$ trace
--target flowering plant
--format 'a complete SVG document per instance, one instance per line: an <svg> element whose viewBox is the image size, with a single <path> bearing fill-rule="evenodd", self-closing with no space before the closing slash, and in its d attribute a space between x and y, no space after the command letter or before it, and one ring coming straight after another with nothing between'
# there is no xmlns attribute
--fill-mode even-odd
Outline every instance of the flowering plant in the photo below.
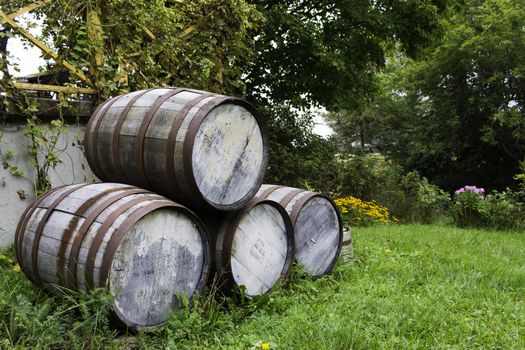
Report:
<svg viewBox="0 0 525 350"><path fill-rule="evenodd" d="M482 202L485 198L484 194L485 190L482 188L478 188L475 186L471 186L467 185L459 189L454 192L454 204L450 211L457 226L464 227L475 227L480 226L483 219L483 215L484 207Z"/></svg>
<svg viewBox="0 0 525 350"><path fill-rule="evenodd" d="M346 197L333 200L338 207L342 215L344 222L352 226L365 226L380 223L385 223L385 224L398 222L398 220L390 214L389 209L374 201L366 201L350 196Z"/></svg>
<svg viewBox="0 0 525 350"><path fill-rule="evenodd" d="M475 194L479 196L480 199L485 199L484 195L485 193L485 189L483 188L479 188L475 186L471 186L467 185L455 191L454 194L456 196L460 195L461 193L470 192Z"/></svg>
<svg viewBox="0 0 525 350"><path fill-rule="evenodd" d="M520 201L520 194L508 189L501 192L493 191L485 196L485 189L473 186L466 186L454 192L454 204L451 208L451 213L456 225L462 227L480 227L496 229L518 229L524 227L525 223L525 204Z"/></svg>

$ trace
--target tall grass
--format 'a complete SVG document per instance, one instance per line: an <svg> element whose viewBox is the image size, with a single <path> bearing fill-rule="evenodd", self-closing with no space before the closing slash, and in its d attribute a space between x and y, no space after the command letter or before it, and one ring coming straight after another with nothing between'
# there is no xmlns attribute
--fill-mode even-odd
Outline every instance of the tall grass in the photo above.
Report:
<svg viewBox="0 0 525 350"><path fill-rule="evenodd" d="M64 292L62 297L52 297L32 286L21 273L13 271L13 265L4 261L0 272L0 339L4 348L100 348L246 349L255 348L263 341L273 343L279 349L387 349L410 348L490 348L525 349L525 234L519 233L458 229L444 226L392 225L354 229L354 249L341 258L332 275L315 280L305 278L297 268L291 281L269 295L249 302L240 296L222 297L215 287L207 294L196 298L192 310L188 307L172 317L168 325L154 332L134 335L118 334L108 326L108 307L111 303L110 297L101 292L92 295Z"/></svg>

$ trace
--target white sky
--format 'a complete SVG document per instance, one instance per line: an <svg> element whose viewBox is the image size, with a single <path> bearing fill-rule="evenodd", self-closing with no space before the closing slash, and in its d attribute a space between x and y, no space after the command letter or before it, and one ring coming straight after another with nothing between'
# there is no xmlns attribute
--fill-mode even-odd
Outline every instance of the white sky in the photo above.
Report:
<svg viewBox="0 0 525 350"><path fill-rule="evenodd" d="M21 72L17 72L10 68L10 73L14 76L21 76L39 72L38 71L38 67L42 66L45 62L41 57L41 51L37 48L32 45L26 49L22 42L19 38L12 38L8 40L8 45L7 49L13 57L11 60L15 63L18 63L18 67Z"/></svg>
<svg viewBox="0 0 525 350"><path fill-rule="evenodd" d="M10 68L10 73L14 76L21 76L39 72L38 71L38 67L42 66L45 62L41 57L41 51L33 45L24 40L24 42L19 35L15 35L15 37L9 39L7 49L12 56L11 61L14 63L18 63L19 73ZM34 17L35 16L25 15L20 17L19 23L25 28L27 28L27 21L38 22ZM27 30L33 35L37 37L41 35L41 26L39 22L36 27Z"/></svg>
<svg viewBox="0 0 525 350"><path fill-rule="evenodd" d="M314 124L313 132L324 137L327 137L333 135L334 133L333 129L329 126L327 124L323 117L321 115L317 115L319 116L314 117L314 121L315 125Z"/></svg>

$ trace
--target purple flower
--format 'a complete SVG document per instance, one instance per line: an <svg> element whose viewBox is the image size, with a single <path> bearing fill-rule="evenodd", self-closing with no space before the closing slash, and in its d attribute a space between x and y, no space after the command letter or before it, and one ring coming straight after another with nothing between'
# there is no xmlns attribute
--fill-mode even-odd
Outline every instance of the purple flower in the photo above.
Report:
<svg viewBox="0 0 525 350"><path fill-rule="evenodd" d="M464 192L466 190L463 188L461 188L457 190L453 193L456 195L460 195L459 194Z"/></svg>
<svg viewBox="0 0 525 350"><path fill-rule="evenodd" d="M455 191L454 194L456 196L467 191L467 192L471 192L479 195L480 199L485 199L484 192L485 194L485 189L483 188L478 188L475 186L474 186L467 185Z"/></svg>

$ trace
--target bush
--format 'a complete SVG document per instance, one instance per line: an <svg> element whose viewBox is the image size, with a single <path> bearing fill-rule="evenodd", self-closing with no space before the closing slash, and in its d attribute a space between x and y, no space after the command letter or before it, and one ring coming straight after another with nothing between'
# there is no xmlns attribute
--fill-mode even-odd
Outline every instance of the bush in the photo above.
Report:
<svg viewBox="0 0 525 350"><path fill-rule="evenodd" d="M394 203L402 196L402 192L399 187L399 183L402 172L401 168L389 161L383 156L379 154L370 154L366 155L353 155L340 160L342 168L341 191L341 195L346 194L368 201L376 200L382 203Z"/></svg>
<svg viewBox="0 0 525 350"><path fill-rule="evenodd" d="M454 204L451 208L451 213L455 224L459 227L484 227L484 217L485 205L483 193L484 193L484 189L478 189L473 186L466 186L454 192Z"/></svg>
<svg viewBox="0 0 525 350"><path fill-rule="evenodd" d="M336 156L336 148L332 141L323 138L313 133L313 115L306 113L301 113L286 106L267 106L260 110L267 121L270 147L269 161L264 183L277 184L310 189L332 195L339 193L340 181L340 164Z"/></svg>
<svg viewBox="0 0 525 350"><path fill-rule="evenodd" d="M383 223L387 224L397 222L398 220L390 214L388 208L385 207L373 201L363 201L354 197L350 196L348 197L335 199L334 201L341 212L344 223L353 226L369 226L374 224Z"/></svg>
<svg viewBox="0 0 525 350"><path fill-rule="evenodd" d="M446 210L450 200L450 196L436 185L430 184L427 178L423 177L417 172L413 171L403 176L400 182L400 187L403 192L403 202L398 205L399 212L396 214L404 219L404 221L412 222L431 223L441 220L446 216Z"/></svg>
<svg viewBox="0 0 525 350"><path fill-rule="evenodd" d="M467 186L455 191L454 204L451 208L452 216L456 225L460 227L476 227L500 230L509 230L525 228L525 204L520 201L521 193L513 191L509 189L501 192L494 191L484 197L484 189L473 186Z"/></svg>
<svg viewBox="0 0 525 350"><path fill-rule="evenodd" d="M342 196L349 194L367 201L378 201L387 207L394 216L405 222L413 222L432 223L443 219L446 215L447 207L450 200L449 195L438 187L429 183L427 179L414 171L404 175L401 168L377 153L367 155L355 155L342 161L343 167Z"/></svg>

